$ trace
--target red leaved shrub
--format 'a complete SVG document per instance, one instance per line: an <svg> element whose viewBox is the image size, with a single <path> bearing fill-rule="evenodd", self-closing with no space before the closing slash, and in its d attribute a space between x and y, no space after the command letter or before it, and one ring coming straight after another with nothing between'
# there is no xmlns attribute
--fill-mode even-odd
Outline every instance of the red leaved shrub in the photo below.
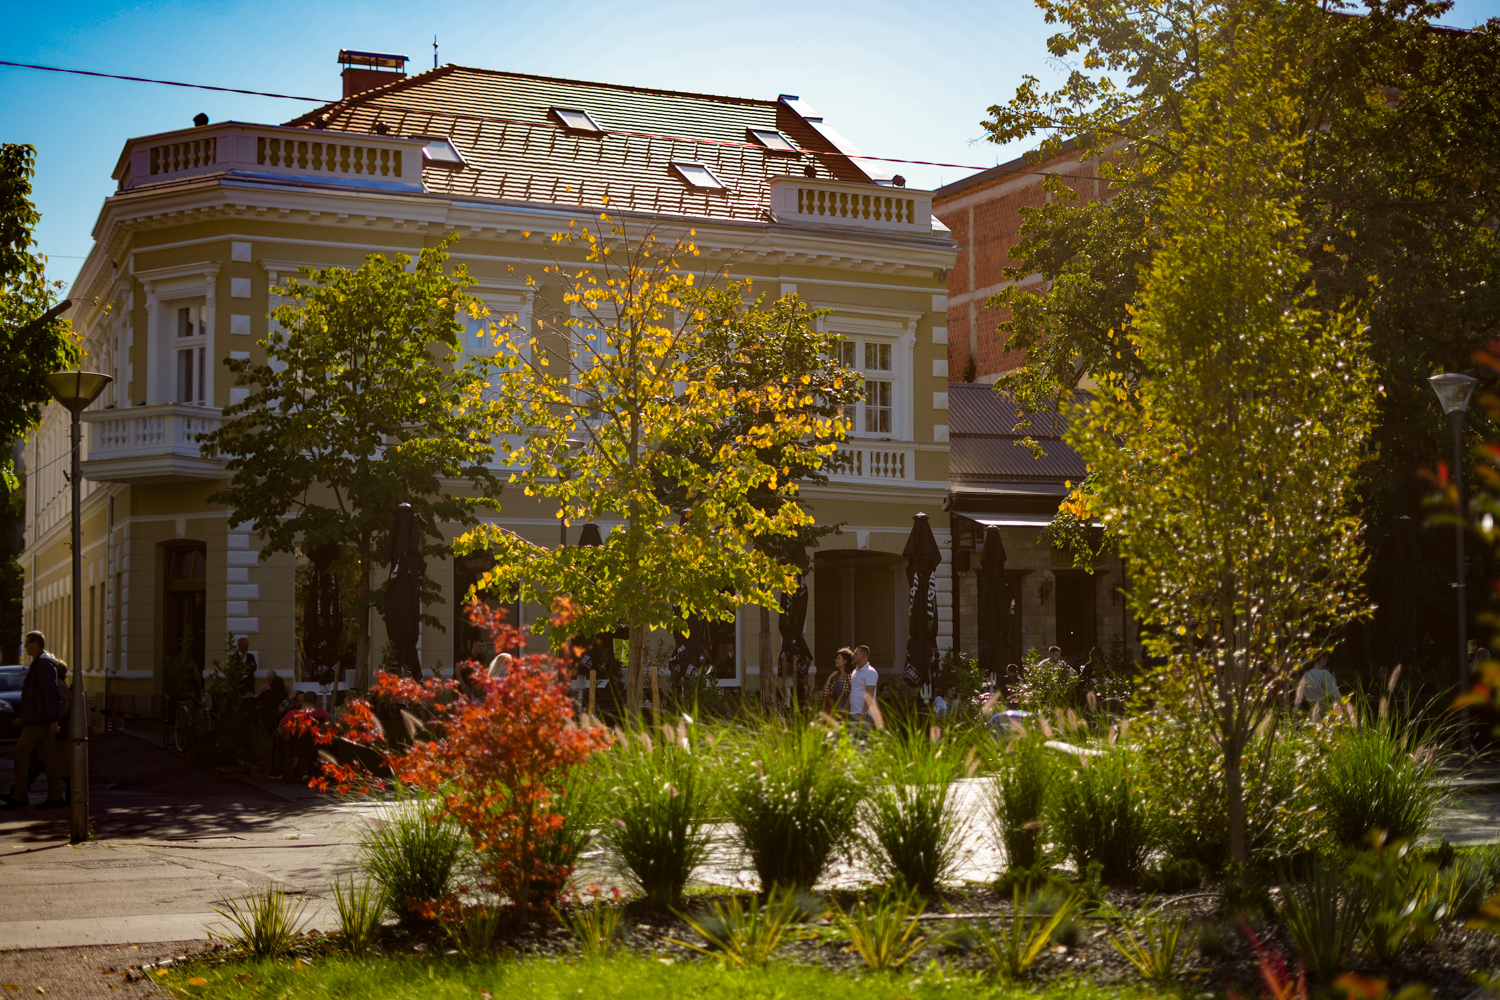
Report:
<svg viewBox="0 0 1500 1000"><path fill-rule="evenodd" d="M450 680L419 681L390 674L378 674L371 696L416 718L421 728L409 746L386 741L383 726L369 700L353 699L339 720L340 735L352 742L377 748L396 781L434 795L467 833L479 857L484 888L509 900L521 914L554 904L572 874L572 858L555 849L566 819L566 781L569 773L610 742L606 729L577 721L570 698L568 663L545 656L518 659L504 679L489 679L482 664L472 663L463 685ZM320 786L358 793L384 784L359 763L341 765L325 759ZM471 622L491 633L496 649L515 646L514 632L483 604L467 608ZM448 910L455 901L436 900L433 912Z"/></svg>

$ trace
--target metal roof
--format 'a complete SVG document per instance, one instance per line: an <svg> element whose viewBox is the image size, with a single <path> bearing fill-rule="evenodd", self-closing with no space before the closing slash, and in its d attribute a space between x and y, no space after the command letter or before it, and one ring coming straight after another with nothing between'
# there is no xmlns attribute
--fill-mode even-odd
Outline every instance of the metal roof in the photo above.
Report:
<svg viewBox="0 0 1500 1000"><path fill-rule="evenodd" d="M442 135L450 138L466 160L467 169L424 171L427 190L451 195L601 207L604 197L617 210L766 221L770 205L769 181L776 177L807 177L809 168L817 178L870 184L873 171L850 158L847 142L819 121L809 121L796 108L802 102L734 98L613 85L448 65L328 104L286 124L335 131L400 135ZM725 193L690 189L669 167L674 161L705 163L728 186ZM604 130L602 135L581 134L560 127L549 113L554 108L584 109ZM797 146L797 155L769 151L749 137L746 129L777 130Z"/></svg>
<svg viewBox="0 0 1500 1000"><path fill-rule="evenodd" d="M1030 415L1032 427L1027 433L1015 430L1019 419L1015 404L991 386L971 383L949 383L949 474L951 490L960 493L971 487L990 494L996 491L1029 494L1065 494L1067 482L1078 483L1088 473L1082 459L1060 438L1066 428L1066 419L1054 409ZM1043 449L1040 457L1020 442L1029 437Z"/></svg>

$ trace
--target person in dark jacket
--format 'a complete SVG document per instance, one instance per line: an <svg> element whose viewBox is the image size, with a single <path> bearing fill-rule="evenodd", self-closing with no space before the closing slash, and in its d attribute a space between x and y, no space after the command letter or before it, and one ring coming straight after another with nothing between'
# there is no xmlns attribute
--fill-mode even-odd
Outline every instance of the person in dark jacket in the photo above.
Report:
<svg viewBox="0 0 1500 1000"><path fill-rule="evenodd" d="M61 789L61 776L56 741L63 712L61 698L57 683L58 662L45 651L45 639L42 633L32 630L25 635L25 651L33 658L23 683L20 717L21 735L14 752L14 767L15 783L10 794L0 806L7 809L23 808L29 804L28 789L21 784L28 772L32 750L40 751L47 773L48 795L38 808L60 808L65 805Z"/></svg>

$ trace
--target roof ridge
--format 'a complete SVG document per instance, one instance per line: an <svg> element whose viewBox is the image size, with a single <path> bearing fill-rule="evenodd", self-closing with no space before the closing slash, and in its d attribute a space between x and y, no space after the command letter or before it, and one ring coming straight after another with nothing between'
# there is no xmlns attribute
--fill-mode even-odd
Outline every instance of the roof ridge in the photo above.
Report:
<svg viewBox="0 0 1500 1000"><path fill-rule="evenodd" d="M470 73L512 79L576 85L630 93L688 98L722 104L743 105L773 108L779 106L780 101L709 94L685 91L592 81L448 63L436 68L395 81L316 108L293 119L285 124L293 126L309 123L332 112L351 109L372 99L389 95L457 73Z"/></svg>
<svg viewBox="0 0 1500 1000"><path fill-rule="evenodd" d="M376 97L388 95L410 87L419 82L424 83L450 74L453 70L462 68L452 63L398 79L321 106L305 113L285 123L286 126L296 127L302 124L311 123L333 111L349 109Z"/></svg>

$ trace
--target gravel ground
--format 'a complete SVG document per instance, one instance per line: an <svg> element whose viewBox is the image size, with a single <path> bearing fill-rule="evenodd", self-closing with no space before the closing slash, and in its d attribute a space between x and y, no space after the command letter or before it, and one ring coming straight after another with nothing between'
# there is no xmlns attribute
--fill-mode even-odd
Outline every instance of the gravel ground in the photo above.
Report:
<svg viewBox="0 0 1500 1000"><path fill-rule="evenodd" d="M1217 894L1211 885L1204 890L1162 900L1127 891L1107 890L1104 902L1128 914L1136 914L1146 904L1186 915L1195 928L1206 928L1217 946L1188 948L1179 981L1198 990L1222 995L1231 990L1243 998L1263 995L1255 953L1239 927L1216 914ZM1500 967L1500 939L1450 926L1433 943L1404 955L1392 968L1357 967L1352 971L1390 981L1393 993L1410 982L1426 983L1437 1000L1463 1000L1476 994L1468 973L1475 969ZM1084 917L1070 946L1053 944L1034 965L1033 977L1078 976L1103 984L1127 984L1141 981L1137 971L1108 943L1109 925L1094 917ZM684 921L670 914L642 912L629 907L625 922L624 945L635 952L686 961L700 960L699 954L672 941L698 942L698 936ZM1012 909L1009 898L1002 899L991 886L974 884L962 890L950 890L928 904L924 926L935 937L955 926L949 911L1006 918ZM863 968L862 961L833 928L822 927L819 934L783 946L780 959L850 973ZM575 952L570 932L558 925L532 925L524 929L504 930L496 945L503 954L561 957ZM455 954L447 937L435 929L415 932L389 927L381 944L386 953ZM917 958L918 965L936 957L956 968L981 969L984 963L977 954L937 941ZM721 889L693 893L686 904L689 909L707 909L712 902L746 895ZM300 949L309 956L338 952L337 938L313 934ZM1266 942L1288 957L1294 952L1282 935L1266 933ZM856 893L836 891L828 895L847 907L857 899ZM234 957L222 948L206 960L214 963Z"/></svg>
<svg viewBox="0 0 1500 1000"><path fill-rule="evenodd" d="M0 997L22 997L40 994L72 1000L117 1000L166 997L142 967L201 953L203 941L142 945L112 945L29 950L0 953Z"/></svg>

